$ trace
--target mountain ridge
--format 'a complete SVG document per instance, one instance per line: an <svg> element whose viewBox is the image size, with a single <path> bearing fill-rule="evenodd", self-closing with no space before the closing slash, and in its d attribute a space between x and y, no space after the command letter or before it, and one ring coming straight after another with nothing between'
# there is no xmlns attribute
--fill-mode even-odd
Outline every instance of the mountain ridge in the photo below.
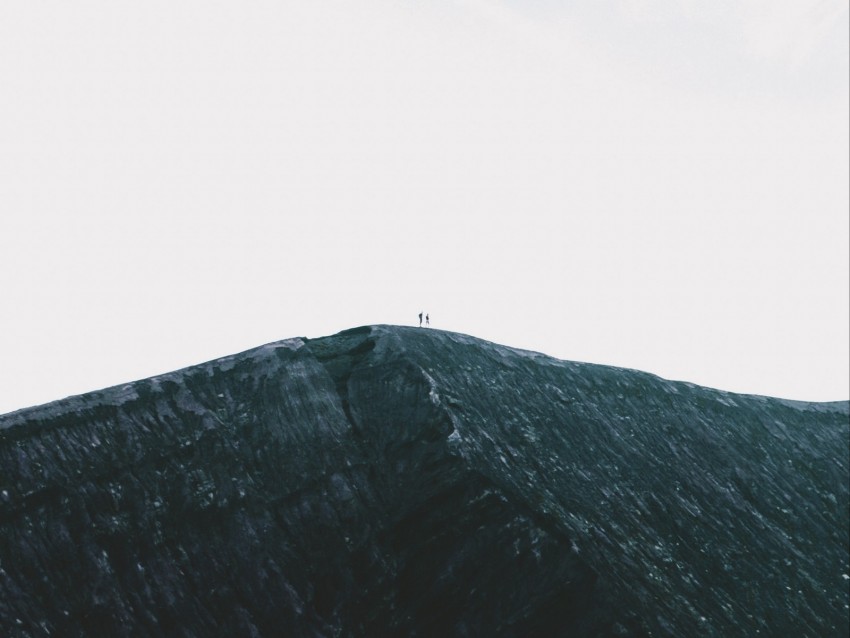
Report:
<svg viewBox="0 0 850 638"><path fill-rule="evenodd" d="M368 324L363 326L347 329L335 334L343 334L364 329L381 330L424 330L454 338L467 339L473 342L490 344L523 355L548 359L579 365L599 367L629 373L645 374L664 382L709 390L724 394L781 401L802 409L817 409L850 414L850 399L819 401L802 400L778 396L726 390L688 381L673 379L639 369L608 364L584 362L557 358L540 351L515 347L496 343L463 333L429 327L420 328L390 324ZM114 393L120 398L120 389L131 388L133 384L145 381L172 377L199 367L232 360L268 348L283 347L287 344L302 346L310 342L328 338L334 335L319 337L292 337L274 341L234 353L146 377L74 394L34 405L19 408L0 414L0 428L9 427L18 422L16 417L34 410L46 409L50 406L94 395L102 396L108 393Z"/></svg>

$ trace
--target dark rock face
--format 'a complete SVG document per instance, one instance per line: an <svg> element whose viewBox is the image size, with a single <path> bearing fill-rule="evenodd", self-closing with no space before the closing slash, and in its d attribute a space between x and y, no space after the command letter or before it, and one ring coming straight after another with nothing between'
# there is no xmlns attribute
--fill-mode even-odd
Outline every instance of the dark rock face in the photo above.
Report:
<svg viewBox="0 0 850 638"><path fill-rule="evenodd" d="M446 332L381 326L357 329L322 339L284 341L178 372L0 417L0 633L5 636L765 636L848 636L848 566L850 409L848 403L808 404L719 392L627 370L564 362Z"/></svg>

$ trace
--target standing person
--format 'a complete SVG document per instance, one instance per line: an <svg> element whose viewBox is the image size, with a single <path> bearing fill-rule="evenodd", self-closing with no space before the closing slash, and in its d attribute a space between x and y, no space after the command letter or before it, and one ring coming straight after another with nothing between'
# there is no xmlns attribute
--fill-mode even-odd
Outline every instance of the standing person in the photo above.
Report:
<svg viewBox="0 0 850 638"><path fill-rule="evenodd" d="M429 314L426 314L425 317L425 322L426 326L430 326L430 321Z"/></svg>
<svg viewBox="0 0 850 638"><path fill-rule="evenodd" d="M422 327L423 314L421 311L418 316L419 318L419 327Z"/></svg>

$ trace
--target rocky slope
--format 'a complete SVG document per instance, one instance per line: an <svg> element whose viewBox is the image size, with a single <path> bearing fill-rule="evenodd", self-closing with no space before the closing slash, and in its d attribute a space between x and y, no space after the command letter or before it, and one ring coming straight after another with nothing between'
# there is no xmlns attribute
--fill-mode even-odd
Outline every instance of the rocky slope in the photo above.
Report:
<svg viewBox="0 0 850 638"><path fill-rule="evenodd" d="M315 340L292 339L166 375L0 416L0 635L15 636L848 636L848 489L849 403L809 404L715 391L634 371L568 362L435 330L374 326Z"/></svg>

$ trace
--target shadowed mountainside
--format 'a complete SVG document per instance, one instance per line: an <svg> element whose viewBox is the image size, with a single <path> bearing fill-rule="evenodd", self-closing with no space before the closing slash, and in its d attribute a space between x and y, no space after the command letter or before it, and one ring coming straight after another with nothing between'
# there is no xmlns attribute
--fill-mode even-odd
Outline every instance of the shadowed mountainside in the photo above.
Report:
<svg viewBox="0 0 850 638"><path fill-rule="evenodd" d="M765 636L846 636L848 632L848 567L850 404L813 404L726 393L623 369L561 361L447 332L373 325L318 339L290 339L169 374L0 416L0 633L5 636Z"/></svg>

